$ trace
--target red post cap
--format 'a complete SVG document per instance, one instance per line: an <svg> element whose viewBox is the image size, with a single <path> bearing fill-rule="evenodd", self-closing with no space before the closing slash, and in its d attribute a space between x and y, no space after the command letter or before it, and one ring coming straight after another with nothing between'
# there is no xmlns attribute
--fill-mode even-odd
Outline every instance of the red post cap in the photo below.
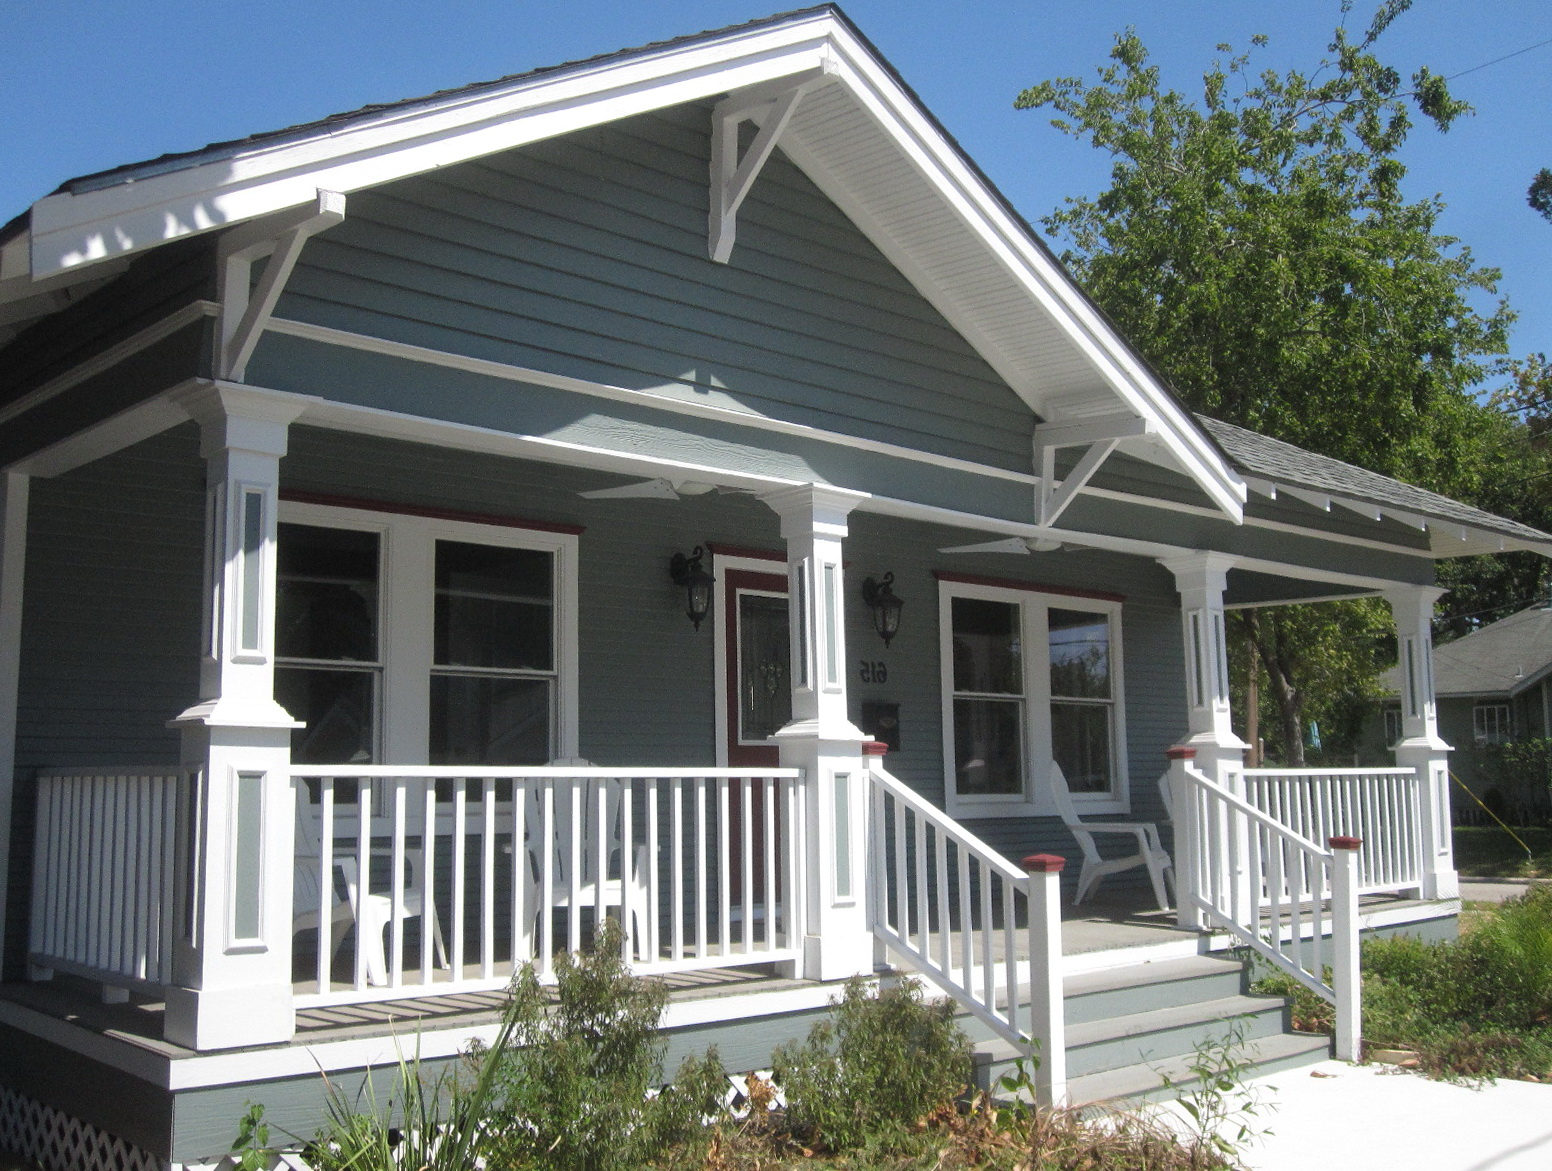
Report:
<svg viewBox="0 0 1552 1171"><path fill-rule="evenodd" d="M1034 854L1024 857L1021 861L1021 867L1030 873L1059 873L1065 867L1065 860L1062 856L1051 854Z"/></svg>
<svg viewBox="0 0 1552 1171"><path fill-rule="evenodd" d="M1194 747L1184 746L1173 746L1166 749L1165 756L1170 760L1191 760L1196 757L1197 751Z"/></svg>
<svg viewBox="0 0 1552 1171"><path fill-rule="evenodd" d="M1361 847L1363 843L1361 838L1347 836L1334 836L1329 839L1329 845L1331 849L1355 850Z"/></svg>
<svg viewBox="0 0 1552 1171"><path fill-rule="evenodd" d="M875 740L869 740L862 743L862 751L864 755L881 757L887 754L888 750L888 745L883 742Z"/></svg>

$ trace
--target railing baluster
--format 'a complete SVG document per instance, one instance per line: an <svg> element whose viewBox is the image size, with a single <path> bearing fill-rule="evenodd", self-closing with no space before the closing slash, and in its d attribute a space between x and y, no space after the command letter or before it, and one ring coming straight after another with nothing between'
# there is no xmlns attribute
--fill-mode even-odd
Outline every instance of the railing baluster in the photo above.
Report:
<svg viewBox="0 0 1552 1171"><path fill-rule="evenodd" d="M758 782L762 796L764 832L763 935L763 950L769 951L775 949L776 855L777 843L776 824L777 810L776 806L777 796L774 777L761 777Z"/></svg>
<svg viewBox="0 0 1552 1171"><path fill-rule="evenodd" d="M730 862L733 851L730 828L730 809L729 778L719 776L716 780L717 816L719 898L718 902L719 920L718 928L719 954L725 957L731 953L733 935L731 927L731 867Z"/></svg>
<svg viewBox="0 0 1552 1171"><path fill-rule="evenodd" d="M661 893L660 868L660 782L658 778L650 778L645 783L644 795L647 801L647 904L643 914L648 937L644 944L644 957L656 962L660 957Z"/></svg>
<svg viewBox="0 0 1552 1171"><path fill-rule="evenodd" d="M670 909L670 960L678 963L684 956L684 870L685 862L683 805L684 795L682 778L675 776L670 780L670 822L671 826L670 855L671 862L670 875L671 904Z"/></svg>
<svg viewBox="0 0 1552 1171"><path fill-rule="evenodd" d="M981 922L979 929L979 938L981 942L981 963L983 979L983 998L988 1007L995 1007L995 981L994 932L992 892L993 875L984 860L976 859L980 884L980 900ZM1009 989L1009 1018L1011 1022L1013 994L1014 989Z"/></svg>
<svg viewBox="0 0 1552 1171"><path fill-rule="evenodd" d="M510 796L512 815L510 854L512 921L511 934L511 974L515 975L524 962L530 962L534 959L533 918L533 877L530 871L528 841L531 828L527 823L530 787L522 780L513 777L510 782Z"/></svg>
<svg viewBox="0 0 1552 1171"><path fill-rule="evenodd" d="M960 983L967 989L974 988L974 965L973 928L971 911L970 868L968 854L962 844L956 843L959 915L960 955L961 972Z"/></svg>
<svg viewBox="0 0 1552 1171"><path fill-rule="evenodd" d="M952 970L952 941L949 899L947 856L947 843L941 827L934 827L933 846L937 884L936 901L938 916L938 938L941 970L947 975Z"/></svg>
<svg viewBox="0 0 1552 1171"><path fill-rule="evenodd" d="M930 957L930 916L927 842L925 817L918 811L914 813L915 845L914 864L916 884L916 898L915 902L917 947L922 954ZM909 938L909 924L903 924L907 938Z"/></svg>
<svg viewBox="0 0 1552 1171"><path fill-rule="evenodd" d="M567 842L569 851L565 871L568 882L567 913L567 952L578 952L581 946L580 911L582 884L582 870L585 865L583 812L584 806L583 782L573 778L567 782L567 807L569 811Z"/></svg>
<svg viewBox="0 0 1552 1171"><path fill-rule="evenodd" d="M318 943L316 949L316 974L319 993L332 990L332 979L334 896L334 819L336 778L319 778L319 856L316 864L318 868ZM309 816L302 798L306 791L305 785L298 781L298 806L304 817Z"/></svg>
<svg viewBox="0 0 1552 1171"><path fill-rule="evenodd" d="M481 977L488 980L494 974L495 900L495 780L488 777L483 779L482 808L482 854L481 877L482 894L481 917ZM428 921L423 917L422 923L423 933Z"/></svg>
<svg viewBox="0 0 1552 1171"><path fill-rule="evenodd" d="M644 946L645 941L638 939L638 929L635 921L637 910L634 901L634 889L636 881L634 870L634 857L633 784L627 778L618 783L618 816L620 849L622 944L623 958L627 964L631 962L636 949ZM641 917L645 918L644 909Z"/></svg>
<svg viewBox="0 0 1552 1171"><path fill-rule="evenodd" d="M540 812L541 821L536 849L540 864L540 880L541 896L539 905L541 952L539 959L541 976L547 980L553 978L555 885L556 881L555 868L557 864L556 791L558 782L548 781L539 784ZM575 903L567 904L574 909Z"/></svg>
<svg viewBox="0 0 1552 1171"><path fill-rule="evenodd" d="M695 921L697 958L703 961L709 956L708 925L709 910L710 860L708 849L708 815L706 778L696 776L693 789L696 830L696 853L694 859L695 899Z"/></svg>
<svg viewBox="0 0 1552 1171"><path fill-rule="evenodd" d="M403 983L404 931L405 916L402 912L406 896L405 869L407 862L407 778L395 777L392 784L391 828L392 832L390 887L391 944L392 954L388 959L390 987L400 987ZM454 979L461 977L461 917L458 899L461 883L454 891L455 943L458 959L454 967ZM462 852L455 854L455 875L462 876L456 868Z"/></svg>
<svg viewBox="0 0 1552 1171"><path fill-rule="evenodd" d="M745 955L753 951L754 869L753 843L755 836L755 815L753 805L753 787L749 777L739 779L740 808L741 814L739 819L740 857L740 881L742 927L740 933L741 950Z"/></svg>

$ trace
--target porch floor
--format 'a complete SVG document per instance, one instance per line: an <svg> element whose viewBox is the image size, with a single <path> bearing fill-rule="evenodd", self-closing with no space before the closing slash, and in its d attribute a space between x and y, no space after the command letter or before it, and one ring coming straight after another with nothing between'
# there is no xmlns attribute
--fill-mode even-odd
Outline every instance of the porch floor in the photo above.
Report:
<svg viewBox="0 0 1552 1171"><path fill-rule="evenodd" d="M1140 902L1134 892L1121 891L1097 896L1081 907L1063 906L1063 951L1077 970L1121 967L1164 957L1159 947L1191 953L1227 945L1220 939L1175 925L1174 914ZM409 1027L417 1029L465 1028L498 1021L507 996L503 989L414 996L352 1004L305 1007L297 1011L295 1046L382 1035ZM196 1052L163 1039L163 1003L133 992L126 1003L102 1003L97 983L58 972L51 981L0 984L0 1004L31 1011L172 1060L196 1057ZM752 965L671 974L658 977L669 987L670 1003L774 992L811 986L809 981L777 975L773 965ZM1398 921L1425 917L1439 905L1391 896L1366 896L1361 902L1363 913L1379 912ZM298 993L314 989L315 983L297 983ZM958 932L953 933L954 955L959 953ZM1126 953L1136 951L1136 959L1127 960Z"/></svg>

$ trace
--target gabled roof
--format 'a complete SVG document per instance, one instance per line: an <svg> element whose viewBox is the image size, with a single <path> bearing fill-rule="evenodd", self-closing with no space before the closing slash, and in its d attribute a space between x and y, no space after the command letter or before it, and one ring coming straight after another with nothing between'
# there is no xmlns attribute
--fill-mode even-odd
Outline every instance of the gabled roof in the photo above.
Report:
<svg viewBox="0 0 1552 1171"><path fill-rule="evenodd" d="M1440 696L1512 696L1537 683L1552 670L1552 605L1539 603L1456 640L1435 647L1433 654L1435 693ZM1399 676L1395 667L1382 676L1382 684L1391 694L1399 691Z"/></svg>
<svg viewBox="0 0 1552 1171"><path fill-rule="evenodd" d="M373 106L302 125L81 177L36 203L0 244L0 311L25 301L44 313L57 306L43 293L96 277L122 258L177 238L275 215L314 201L319 190L352 192L658 108L733 95L761 94L799 77L825 82L801 98L778 144L969 341L1040 419L1051 424L1118 426L1124 452L1184 471L1230 519L1239 520L1246 489L1212 438L1075 284L1039 239L840 10L828 5L397 103Z"/></svg>
<svg viewBox="0 0 1552 1171"><path fill-rule="evenodd" d="M1552 535L1383 475L1199 414L1197 420L1215 439L1247 481L1251 491L1274 497L1279 489L1308 500L1311 493L1357 512L1353 505L1370 505L1369 514L1382 514L1429 531L1432 551L1449 555L1499 551L1503 548L1529 549L1552 557Z"/></svg>

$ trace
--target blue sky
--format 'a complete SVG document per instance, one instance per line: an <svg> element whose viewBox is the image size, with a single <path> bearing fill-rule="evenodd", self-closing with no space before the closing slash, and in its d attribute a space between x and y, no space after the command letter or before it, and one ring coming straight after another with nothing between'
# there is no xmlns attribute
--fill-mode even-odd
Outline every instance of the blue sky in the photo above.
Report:
<svg viewBox="0 0 1552 1171"><path fill-rule="evenodd" d="M389 101L767 15L781 0L664 0L628 4L598 0L371 0L178 0L0 0L0 223L69 177L382 101ZM1101 155L1054 130L1039 113L1011 110L1020 88L1053 75L1088 75L1104 59L1116 30L1135 25L1171 84L1193 92L1219 41L1243 47L1256 32L1271 36L1267 67L1313 66L1339 16L1339 0L1088 0L1058 4L1044 0L850 0L842 5L1017 207L1033 221L1070 196L1102 189L1109 167ZM1444 135L1420 128L1406 150L1411 195L1440 194L1450 206L1441 227L1470 246L1478 262L1504 270L1500 288L1521 315L1511 341L1513 352L1552 351L1552 226L1525 206L1525 189L1538 167L1552 166L1552 43L1486 68L1474 68L1552 37L1546 0L1419 0L1385 37L1384 57L1407 74L1422 63L1446 76L1472 69L1452 84L1479 112ZM1349 23L1364 26L1373 8L1360 0Z"/></svg>

